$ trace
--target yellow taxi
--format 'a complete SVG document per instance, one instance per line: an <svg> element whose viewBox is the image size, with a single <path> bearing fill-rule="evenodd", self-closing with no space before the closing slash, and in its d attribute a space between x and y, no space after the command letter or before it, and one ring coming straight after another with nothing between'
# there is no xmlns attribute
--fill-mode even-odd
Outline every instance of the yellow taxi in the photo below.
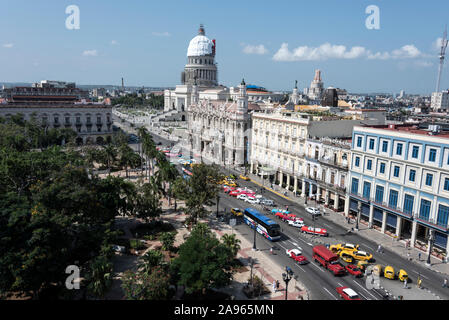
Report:
<svg viewBox="0 0 449 320"><path fill-rule="evenodd" d="M353 258L345 252L343 251L341 252L340 253L340 258L344 261L348 263L352 263L353 262Z"/></svg>
<svg viewBox="0 0 449 320"><path fill-rule="evenodd" d="M350 255L356 260L368 261L372 260L372 254L370 254L364 251L357 250L355 251L347 251L349 255Z"/></svg>
<svg viewBox="0 0 449 320"><path fill-rule="evenodd" d="M406 271L402 269L400 269L398 273L398 278L401 282L402 281L408 280L408 275Z"/></svg>
<svg viewBox="0 0 449 320"><path fill-rule="evenodd" d="M349 244L351 243L347 243L345 244L339 244L331 245L329 249L333 252L336 253L338 253L342 251L357 251L359 246L360 245Z"/></svg>
<svg viewBox="0 0 449 320"><path fill-rule="evenodd" d="M237 208L232 208L231 211L231 213L235 215L236 216L241 216L243 215L243 211L241 209Z"/></svg>
<svg viewBox="0 0 449 320"><path fill-rule="evenodd" d="M384 272L384 277L388 279L394 280L395 279L395 275L394 268L391 266L386 266Z"/></svg>
<svg viewBox="0 0 449 320"><path fill-rule="evenodd" d="M242 175L238 176L243 180L248 181L250 180L250 178L246 176Z"/></svg>

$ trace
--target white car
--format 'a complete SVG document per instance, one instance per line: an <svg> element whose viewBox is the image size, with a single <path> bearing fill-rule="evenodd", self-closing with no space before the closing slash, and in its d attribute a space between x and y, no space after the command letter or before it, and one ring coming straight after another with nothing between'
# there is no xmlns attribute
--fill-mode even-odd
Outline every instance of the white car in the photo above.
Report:
<svg viewBox="0 0 449 320"><path fill-rule="evenodd" d="M238 198L236 199L245 200L249 197L245 194L240 194L236 197Z"/></svg>
<svg viewBox="0 0 449 320"><path fill-rule="evenodd" d="M309 207L308 206L305 210L313 216L317 216L321 215L319 208Z"/></svg>
<svg viewBox="0 0 449 320"><path fill-rule="evenodd" d="M298 249L287 249L286 252L287 255L291 257L292 253L296 256L298 256L302 254L302 252Z"/></svg>
<svg viewBox="0 0 449 320"><path fill-rule="evenodd" d="M249 198L245 199L245 202L247 202L251 204L258 204L259 202L259 200L257 199L252 198Z"/></svg>
<svg viewBox="0 0 449 320"><path fill-rule="evenodd" d="M288 220L288 224L294 227L296 227L300 228L304 226L305 225L303 221L304 220L298 220L292 221L294 220Z"/></svg>

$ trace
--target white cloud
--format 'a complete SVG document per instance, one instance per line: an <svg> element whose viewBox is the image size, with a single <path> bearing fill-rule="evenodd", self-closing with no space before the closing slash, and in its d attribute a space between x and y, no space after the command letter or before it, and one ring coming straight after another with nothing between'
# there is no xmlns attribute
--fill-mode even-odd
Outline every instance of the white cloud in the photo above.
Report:
<svg viewBox="0 0 449 320"><path fill-rule="evenodd" d="M8 44L3 44L3 47L6 48L11 48L15 45L12 43L6 43Z"/></svg>
<svg viewBox="0 0 449 320"><path fill-rule="evenodd" d="M432 62L426 61L415 61L414 64L418 67L430 67L434 65Z"/></svg>
<svg viewBox="0 0 449 320"><path fill-rule="evenodd" d="M114 40L112 40L111 43L111 45L118 45L119 44L118 41Z"/></svg>
<svg viewBox="0 0 449 320"><path fill-rule="evenodd" d="M384 52L382 53L378 52L374 54L369 53L371 54L368 55L368 59L378 59L382 60L393 59L402 59L419 58L426 57L428 56L424 54L418 49L413 45L405 45L399 49L396 49L391 52Z"/></svg>
<svg viewBox="0 0 449 320"><path fill-rule="evenodd" d="M333 45L329 43L325 43L317 47L300 46L290 51L288 47L288 43L283 43L278 51L274 54L273 59L277 61L312 61L332 59L352 59L365 58L373 60L404 59L424 58L430 56L423 53L413 45L405 45L402 47L389 52L379 52L373 53L365 47L359 46L355 46L350 49L343 45Z"/></svg>
<svg viewBox="0 0 449 320"><path fill-rule="evenodd" d="M152 35L157 36L164 37L168 37L172 35L168 32L152 32Z"/></svg>
<svg viewBox="0 0 449 320"><path fill-rule="evenodd" d="M82 55L85 56L98 56L98 54L97 50L85 50Z"/></svg>
<svg viewBox="0 0 449 320"><path fill-rule="evenodd" d="M288 43L283 43L278 51L274 54L273 59L277 61L306 61L325 60L334 58L335 59L354 59L362 57L367 54L367 50L363 47L357 46L353 47L349 50L343 45L332 45L329 43L322 44L321 46L317 47L300 46L292 51L290 51L288 47Z"/></svg>
<svg viewBox="0 0 449 320"><path fill-rule="evenodd" d="M265 46L261 44L262 45L246 45L243 50L244 53L247 54L254 54L263 55L267 53L268 53L268 51L265 47Z"/></svg>

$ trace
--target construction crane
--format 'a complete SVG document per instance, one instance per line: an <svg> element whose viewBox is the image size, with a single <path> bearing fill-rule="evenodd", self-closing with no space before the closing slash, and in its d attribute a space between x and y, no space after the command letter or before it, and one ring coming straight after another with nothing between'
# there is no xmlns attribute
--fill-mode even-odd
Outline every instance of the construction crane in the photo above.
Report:
<svg viewBox="0 0 449 320"><path fill-rule="evenodd" d="M441 76L442 71L445 57L445 52L448 45L447 32L447 27L446 25L445 30L443 36L443 38L441 42L440 61L438 75L436 90L436 92L439 92L440 88L440 84Z"/></svg>

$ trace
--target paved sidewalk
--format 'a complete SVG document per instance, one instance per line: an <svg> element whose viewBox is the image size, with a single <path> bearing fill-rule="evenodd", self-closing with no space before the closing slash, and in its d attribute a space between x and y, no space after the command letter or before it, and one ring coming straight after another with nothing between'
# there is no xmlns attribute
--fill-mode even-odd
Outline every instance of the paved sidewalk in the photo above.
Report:
<svg viewBox="0 0 449 320"><path fill-rule="evenodd" d="M355 231L361 236L382 245L382 246L407 259L409 254L411 262L424 266L427 260L427 256L426 252L417 248L406 248L404 240L398 240L386 234L383 234L375 229L369 229L367 224L362 221L359 221L359 231ZM336 212L321 205L318 206L325 212L325 218L343 227L348 228L354 226L354 219L349 226L343 212ZM281 196L302 206L304 206L304 199L293 194L292 192L288 191L286 197L283 193L286 191L280 187L275 185L273 189L269 188L267 183L265 180L264 187L269 191ZM436 272L449 275L449 264L443 262L439 259L431 255L431 264L430 269ZM250 173L251 181L254 183L262 186L262 180L258 177ZM315 201L308 200L308 205L315 205ZM418 259L418 254L421 253L421 260ZM322 240L323 243L327 243L326 240Z"/></svg>

